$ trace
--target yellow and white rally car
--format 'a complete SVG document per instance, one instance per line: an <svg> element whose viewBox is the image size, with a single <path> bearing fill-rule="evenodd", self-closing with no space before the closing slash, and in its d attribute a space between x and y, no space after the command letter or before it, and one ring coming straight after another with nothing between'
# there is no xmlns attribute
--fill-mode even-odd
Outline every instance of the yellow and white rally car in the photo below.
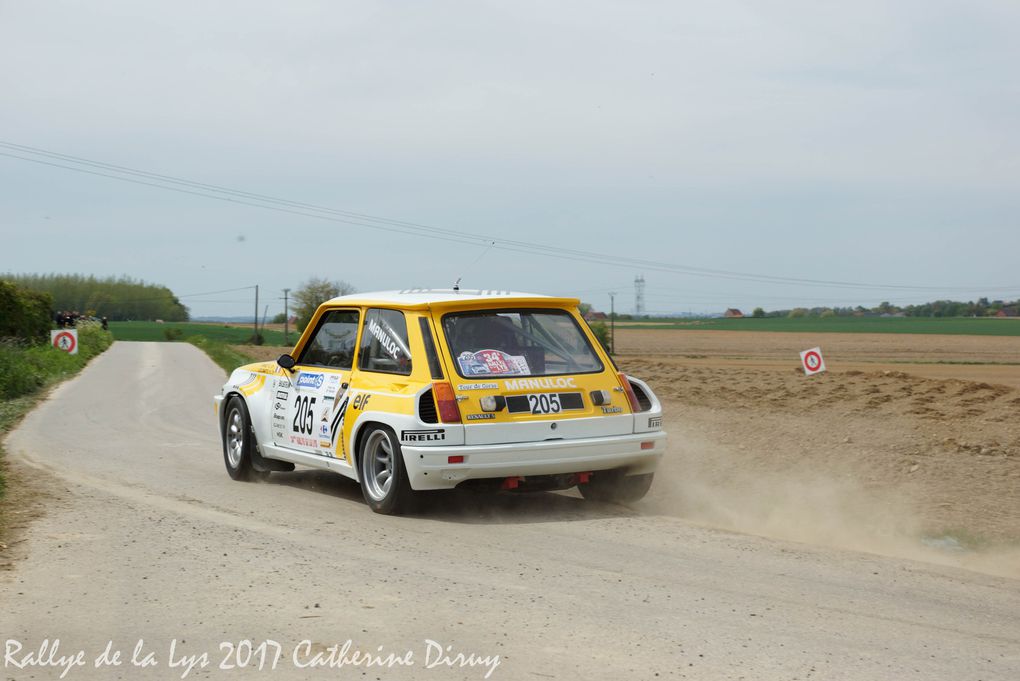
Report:
<svg viewBox="0 0 1020 681"><path fill-rule="evenodd" d="M508 490L550 490L577 487L586 499L625 502L641 499L648 490L665 445L660 403L646 383L620 373L578 312L579 300L500 291L416 289L340 296L320 305L292 352L273 363L252 364L236 369L215 398L226 468L233 480L247 480L294 469L296 464L334 471L359 481L367 504L378 513L400 513L409 507L416 491L471 486Z"/></svg>

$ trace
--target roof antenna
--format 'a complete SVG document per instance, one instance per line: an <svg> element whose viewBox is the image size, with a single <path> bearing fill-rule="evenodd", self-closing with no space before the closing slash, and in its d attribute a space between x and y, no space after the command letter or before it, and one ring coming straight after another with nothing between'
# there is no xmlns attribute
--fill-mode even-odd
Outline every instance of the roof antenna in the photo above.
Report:
<svg viewBox="0 0 1020 681"><path fill-rule="evenodd" d="M461 277L458 277L453 286L453 291L457 292L461 289L459 289L459 284L461 280Z"/></svg>

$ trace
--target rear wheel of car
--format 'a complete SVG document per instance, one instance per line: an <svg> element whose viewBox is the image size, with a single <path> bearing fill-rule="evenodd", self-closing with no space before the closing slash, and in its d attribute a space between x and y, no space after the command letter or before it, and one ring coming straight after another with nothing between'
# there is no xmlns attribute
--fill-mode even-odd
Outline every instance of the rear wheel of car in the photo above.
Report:
<svg viewBox="0 0 1020 681"><path fill-rule="evenodd" d="M262 480L267 477L268 473L258 471L253 468L251 455L252 449L255 445L255 441L247 408L243 400L235 396L228 401L226 408L226 416L223 431L223 450L225 466L230 477L235 480L242 481Z"/></svg>
<svg viewBox="0 0 1020 681"><path fill-rule="evenodd" d="M359 453L359 474L363 495L370 508L377 513L392 515L402 514L410 509L414 500L414 493L410 486L404 465L400 444L392 430L383 426L371 426L362 438Z"/></svg>
<svg viewBox="0 0 1020 681"><path fill-rule="evenodd" d="M649 490L654 477L653 473L634 475L624 475L622 471L600 471L593 474L588 483L578 484L578 490L585 499L595 501L619 503L629 503L637 501L643 498Z"/></svg>

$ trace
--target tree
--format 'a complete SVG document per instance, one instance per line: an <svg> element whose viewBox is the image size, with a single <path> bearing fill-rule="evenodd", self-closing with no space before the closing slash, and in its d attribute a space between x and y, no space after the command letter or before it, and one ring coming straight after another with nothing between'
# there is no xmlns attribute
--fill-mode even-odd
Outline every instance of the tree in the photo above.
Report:
<svg viewBox="0 0 1020 681"><path fill-rule="evenodd" d="M764 309L760 307L755 307L752 313L752 318L765 318L765 313Z"/></svg>
<svg viewBox="0 0 1020 681"><path fill-rule="evenodd" d="M599 321L591 324L591 330L602 345L606 352L610 352L610 346L611 346L609 329L604 322Z"/></svg>
<svg viewBox="0 0 1020 681"><path fill-rule="evenodd" d="M350 284L342 280L332 281L322 278L313 277L293 292L293 311L297 318L296 328L300 332L304 329L317 309L323 302L338 296L354 293L356 289Z"/></svg>
<svg viewBox="0 0 1020 681"><path fill-rule="evenodd" d="M281 324L285 323L286 319L286 315L282 312L280 312L273 317L271 323L276 324Z"/></svg>
<svg viewBox="0 0 1020 681"><path fill-rule="evenodd" d="M898 308L887 301L882 301L877 307L872 310L878 314L893 314L899 312L899 308Z"/></svg>
<svg viewBox="0 0 1020 681"><path fill-rule="evenodd" d="M38 293L18 286L8 281L0 280L0 339L8 337L36 341L45 341L53 322L52 299L48 293Z"/></svg>

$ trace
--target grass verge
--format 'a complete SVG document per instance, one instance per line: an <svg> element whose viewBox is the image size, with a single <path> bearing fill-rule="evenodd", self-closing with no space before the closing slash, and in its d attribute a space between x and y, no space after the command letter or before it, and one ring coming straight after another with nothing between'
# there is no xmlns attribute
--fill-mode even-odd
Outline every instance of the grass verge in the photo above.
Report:
<svg viewBox="0 0 1020 681"><path fill-rule="evenodd" d="M215 341L221 341L225 343L241 344L251 342L254 332L251 326L245 327L227 324L184 322L173 322L163 323L139 321L131 322L109 322L110 329L117 340L143 341L163 341L188 340L193 337L200 336ZM284 345L284 333L271 329L263 329L261 333L264 343L272 345Z"/></svg>
<svg viewBox="0 0 1020 681"><path fill-rule="evenodd" d="M220 340L216 340L203 336L196 335L187 338L186 342L190 343L202 350L218 365L225 370L228 375L237 367L255 361L253 357L239 351L228 343Z"/></svg>

